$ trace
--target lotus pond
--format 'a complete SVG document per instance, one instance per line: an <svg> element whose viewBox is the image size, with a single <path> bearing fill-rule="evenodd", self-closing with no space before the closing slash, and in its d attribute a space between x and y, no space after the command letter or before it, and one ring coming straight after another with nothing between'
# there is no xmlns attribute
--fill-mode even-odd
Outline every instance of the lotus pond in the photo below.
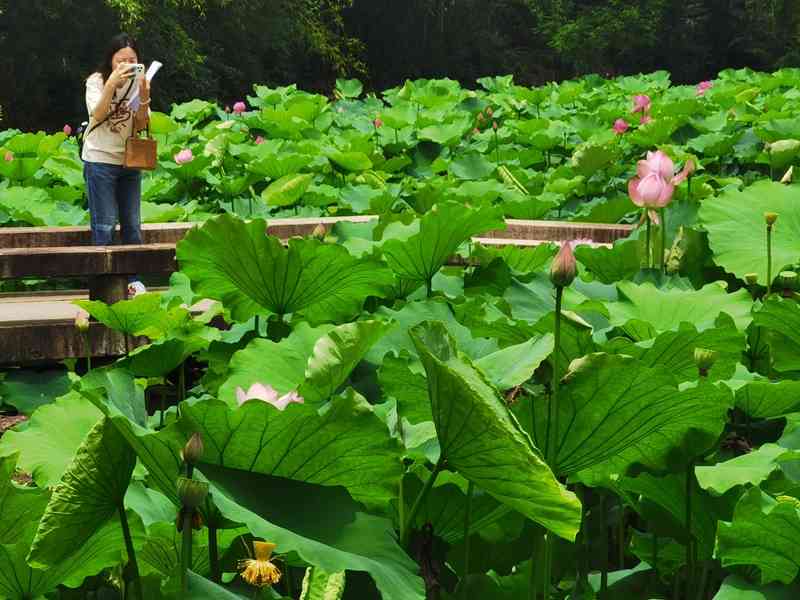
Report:
<svg viewBox="0 0 800 600"><path fill-rule="evenodd" d="M795 275L800 257L800 187L791 180L800 149L800 70L768 74L729 70L704 87L672 87L666 72L609 81L594 77L533 89L515 86L510 78L486 78L474 92L447 80L410 82L379 97L364 96L357 81L339 82L334 101L295 90L257 87L245 110L230 113L198 99L153 117L162 164L144 183L148 219L203 221L177 245L179 266L167 290L114 304L80 301L86 311L106 326L150 341L110 365L76 361L48 371L7 369L0 384L3 412L28 417L0 437L0 598L280 598L372 600L475 599L784 599L800 594L800 307ZM64 134L0 133L0 220L11 226L85 223L77 146ZM471 237L500 227L506 217L640 224L630 237L606 247L583 243L495 248L470 243ZM337 224L328 234L282 242L264 234L269 217L376 213L374 222ZM203 315L186 309L202 298L216 301Z"/></svg>

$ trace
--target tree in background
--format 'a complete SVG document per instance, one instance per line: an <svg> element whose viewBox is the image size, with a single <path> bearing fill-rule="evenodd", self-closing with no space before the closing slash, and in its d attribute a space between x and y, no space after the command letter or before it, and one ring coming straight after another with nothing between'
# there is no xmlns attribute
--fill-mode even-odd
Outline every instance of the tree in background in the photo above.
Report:
<svg viewBox="0 0 800 600"><path fill-rule="evenodd" d="M691 83L712 78L722 69L748 66L763 70L800 65L800 0L38 0L0 0L0 101L3 117L0 128L54 129L84 120L83 83L112 33L125 29L139 36L145 61L159 59L166 65L158 80L153 108L168 111L170 104L200 97L230 103L250 93L254 82L276 86L292 83L311 91L329 93L337 77L360 77L371 90L380 91L410 78L450 77L470 86L486 75L513 74L518 83L532 85L593 73L612 75L667 69L675 83Z"/></svg>

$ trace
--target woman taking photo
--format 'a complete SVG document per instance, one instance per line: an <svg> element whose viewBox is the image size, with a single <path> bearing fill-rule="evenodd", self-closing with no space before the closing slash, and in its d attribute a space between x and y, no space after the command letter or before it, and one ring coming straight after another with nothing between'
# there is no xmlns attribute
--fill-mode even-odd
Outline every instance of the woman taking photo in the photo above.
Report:
<svg viewBox="0 0 800 600"><path fill-rule="evenodd" d="M150 91L148 81L131 68L140 62L136 42L126 34L120 34L112 39L102 62L96 71L86 80L86 104L90 118L84 139L82 155L91 221L92 241L94 245L111 245L116 225L119 220L123 244L142 244L140 219L141 175L140 170L124 168L126 141L132 134L146 128L149 120ZM145 291L144 285L135 279L128 283L128 296L134 296ZM129 104L130 99L135 97L138 86L138 107L134 112Z"/></svg>

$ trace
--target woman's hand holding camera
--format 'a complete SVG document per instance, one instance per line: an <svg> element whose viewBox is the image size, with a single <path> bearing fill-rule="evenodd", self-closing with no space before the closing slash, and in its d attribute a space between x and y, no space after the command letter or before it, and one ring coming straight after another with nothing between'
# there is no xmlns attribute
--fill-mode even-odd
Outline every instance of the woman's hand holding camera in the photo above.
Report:
<svg viewBox="0 0 800 600"><path fill-rule="evenodd" d="M118 87L122 84L127 82L135 76L136 72L134 68L135 65L131 63L125 63L123 62L118 65L116 69L112 71L106 84L112 87Z"/></svg>

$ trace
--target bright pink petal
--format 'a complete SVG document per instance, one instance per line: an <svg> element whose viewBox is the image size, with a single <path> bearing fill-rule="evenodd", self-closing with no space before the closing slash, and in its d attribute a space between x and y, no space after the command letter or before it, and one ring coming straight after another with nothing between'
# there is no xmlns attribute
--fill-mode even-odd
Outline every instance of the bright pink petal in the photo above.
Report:
<svg viewBox="0 0 800 600"><path fill-rule="evenodd" d="M674 163L665 153L659 150L653 153L648 152L647 165L650 173L656 173L664 179L668 180L671 179L674 173Z"/></svg>
<svg viewBox="0 0 800 600"><path fill-rule="evenodd" d="M661 193L657 201L657 207L662 208L668 205L672 199L674 192L674 185L668 182L664 182Z"/></svg>
<svg viewBox="0 0 800 600"><path fill-rule="evenodd" d="M681 171L676 175L672 178L671 183L674 185L678 185L688 178L695 170L694 162L692 160L688 160Z"/></svg>
<svg viewBox="0 0 800 600"><path fill-rule="evenodd" d="M644 207L658 207L660 199L664 192L664 188L667 184L666 181L655 172L652 172L641 180L637 188L639 196L642 202Z"/></svg>
<svg viewBox="0 0 800 600"><path fill-rule="evenodd" d="M637 178L633 178L628 183L628 190L629 196L635 205L642 207L644 206L644 202L639 191L639 186L641 179Z"/></svg>
<svg viewBox="0 0 800 600"><path fill-rule="evenodd" d="M284 410L290 403L297 403L301 404L304 403L304 398L299 395L296 391L292 391L279 398L274 402L271 403L280 410Z"/></svg>

